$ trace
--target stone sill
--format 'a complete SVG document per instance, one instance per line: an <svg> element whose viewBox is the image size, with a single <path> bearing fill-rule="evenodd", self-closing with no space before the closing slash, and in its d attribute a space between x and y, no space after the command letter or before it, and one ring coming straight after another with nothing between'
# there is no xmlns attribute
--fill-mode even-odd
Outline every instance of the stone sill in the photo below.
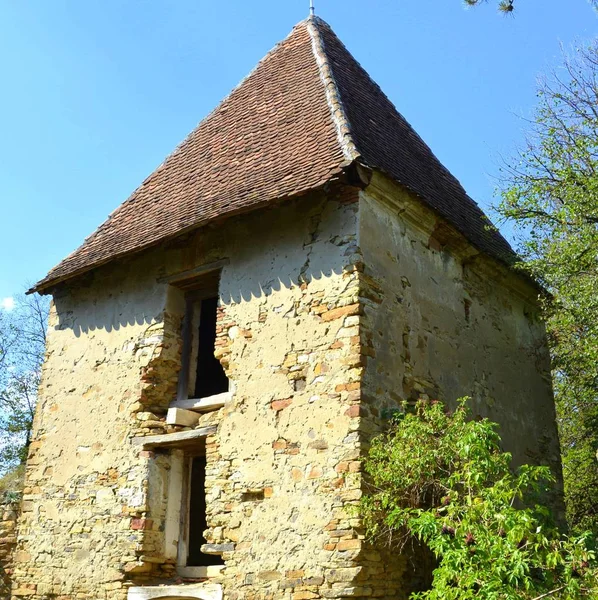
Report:
<svg viewBox="0 0 598 600"><path fill-rule="evenodd" d="M227 543L225 544L203 544L200 549L203 554L212 555L219 555L223 554L227 552L233 552L235 549L235 543Z"/></svg>
<svg viewBox="0 0 598 600"><path fill-rule="evenodd" d="M227 392L199 399L176 400L171 403L170 407L199 412L209 412L217 410L223 407L228 402L230 402L233 396L233 391Z"/></svg>
<svg viewBox="0 0 598 600"><path fill-rule="evenodd" d="M155 586L131 587L128 591L127 600L174 600L178 599L191 600L222 600L222 587L218 584L203 583L198 584L167 586Z"/></svg>

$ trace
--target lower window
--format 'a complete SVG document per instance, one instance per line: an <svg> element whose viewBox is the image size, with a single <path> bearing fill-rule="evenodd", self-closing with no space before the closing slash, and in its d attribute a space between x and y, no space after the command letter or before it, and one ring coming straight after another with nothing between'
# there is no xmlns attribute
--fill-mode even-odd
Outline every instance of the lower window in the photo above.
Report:
<svg viewBox="0 0 598 600"><path fill-rule="evenodd" d="M185 457L185 467L184 471L187 479L184 483L181 513L181 529L179 541L179 566L190 567L200 567L220 565L224 564L221 556L203 553L201 547L208 543L203 534L207 528L206 499L206 457L202 455L187 455Z"/></svg>

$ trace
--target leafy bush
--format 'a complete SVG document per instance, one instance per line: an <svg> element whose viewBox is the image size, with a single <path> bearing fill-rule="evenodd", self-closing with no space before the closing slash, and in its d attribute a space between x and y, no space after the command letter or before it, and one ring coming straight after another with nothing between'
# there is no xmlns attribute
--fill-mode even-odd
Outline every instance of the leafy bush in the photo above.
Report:
<svg viewBox="0 0 598 600"><path fill-rule="evenodd" d="M589 533L572 539L562 535L554 524L550 510L540 502L555 480L547 467L524 465L513 471L511 454L501 451L497 425L487 420L471 421L464 398L453 413L447 412L441 403L420 402L397 417L389 432L375 438L365 467L370 479L370 490L362 500L362 510L370 538L385 538L389 544L401 547L414 538L426 544L438 559L431 589L411 597L423 600L510 600L551 598L572 599L598 597L596 558Z"/></svg>

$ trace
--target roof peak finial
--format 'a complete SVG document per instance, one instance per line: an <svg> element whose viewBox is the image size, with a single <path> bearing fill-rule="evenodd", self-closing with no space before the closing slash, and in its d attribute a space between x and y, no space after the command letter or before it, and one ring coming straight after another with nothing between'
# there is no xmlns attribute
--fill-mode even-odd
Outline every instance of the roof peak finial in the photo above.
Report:
<svg viewBox="0 0 598 600"><path fill-rule="evenodd" d="M310 17L314 17L315 15L315 13L314 0L310 0Z"/></svg>

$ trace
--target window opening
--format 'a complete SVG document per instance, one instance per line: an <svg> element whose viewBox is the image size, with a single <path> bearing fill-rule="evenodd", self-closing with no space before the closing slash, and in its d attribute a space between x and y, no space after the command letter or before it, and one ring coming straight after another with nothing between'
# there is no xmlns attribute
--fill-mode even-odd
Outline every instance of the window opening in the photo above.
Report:
<svg viewBox="0 0 598 600"><path fill-rule="evenodd" d="M189 490L189 521L188 546L187 566L192 567L224 564L221 556L203 554L200 547L207 542L203 534L207 527L205 482L206 470L206 459L204 455L191 458Z"/></svg>
<svg viewBox="0 0 598 600"><path fill-rule="evenodd" d="M199 312L199 327L197 335L197 357L194 398L204 398L229 391L229 381L219 360L214 355L216 336L218 297L211 297L200 301Z"/></svg>
<svg viewBox="0 0 598 600"><path fill-rule="evenodd" d="M229 392L229 382L224 369L214 354L216 345L218 304L219 271L215 271L177 286L185 292L185 301L186 307L182 335L183 346L181 368L177 392L177 401L199 400Z"/></svg>

